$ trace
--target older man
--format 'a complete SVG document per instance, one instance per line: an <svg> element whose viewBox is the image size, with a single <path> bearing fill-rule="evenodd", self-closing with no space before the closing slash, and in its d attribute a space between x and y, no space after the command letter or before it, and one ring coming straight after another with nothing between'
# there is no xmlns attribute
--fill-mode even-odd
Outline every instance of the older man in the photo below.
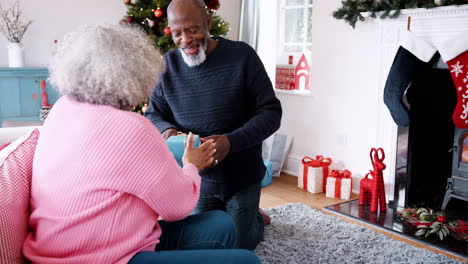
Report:
<svg viewBox="0 0 468 264"><path fill-rule="evenodd" d="M224 210L234 218L238 231L238 244L240 248L253 250L263 238L264 224L259 208L261 181L265 173L261 152L261 142L279 129L282 112L281 105L275 95L270 81L262 63L254 50L244 42L232 41L219 37L211 38L209 32L211 25L211 19L202 0L173 0L168 7L168 18L173 40L178 48L165 54L167 72L163 74L161 83L154 89L146 115L161 132L166 139L179 131L200 134L202 142L213 138L216 147L215 159L211 167L204 170L200 173L202 177L201 195L195 212L204 212L217 209Z"/></svg>

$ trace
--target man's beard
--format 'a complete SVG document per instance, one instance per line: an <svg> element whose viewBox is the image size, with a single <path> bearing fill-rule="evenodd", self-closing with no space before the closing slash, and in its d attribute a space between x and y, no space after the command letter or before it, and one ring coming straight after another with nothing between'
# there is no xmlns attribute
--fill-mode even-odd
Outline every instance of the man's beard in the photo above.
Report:
<svg viewBox="0 0 468 264"><path fill-rule="evenodd" d="M183 48L179 48L179 50L182 56L184 61L189 67L193 67L201 64L206 60L207 40L199 45L199 49L198 54L189 55L185 52Z"/></svg>

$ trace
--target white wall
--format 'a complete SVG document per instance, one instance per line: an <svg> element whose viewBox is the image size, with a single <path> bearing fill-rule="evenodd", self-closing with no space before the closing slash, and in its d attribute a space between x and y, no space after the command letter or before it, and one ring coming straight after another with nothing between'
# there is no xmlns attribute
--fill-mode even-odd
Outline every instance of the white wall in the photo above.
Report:
<svg viewBox="0 0 468 264"><path fill-rule="evenodd" d="M308 97L297 95L277 94L282 103L283 109L283 117L280 132L294 136L289 158L286 162L284 170L296 176L298 163L303 156L323 155L331 158L345 168L349 169L353 174L355 183L372 168L369 156L370 149L380 145L377 138L378 104L382 104L382 98L378 98L378 89L383 89L378 82L377 74L379 69L378 58L380 54L378 44L377 23L358 23L355 30L342 20L337 20L332 17L331 13L341 5L341 0L315 0L313 12L313 45L312 54L309 60L311 67L311 82L312 96ZM264 62L271 61L272 50L268 46L272 40L263 42L258 52ZM270 76L274 81L274 67L268 66ZM358 184L353 184L356 193ZM271 27L265 30L271 33ZM269 24L275 24L270 19ZM268 20L262 22L268 25Z"/></svg>
<svg viewBox="0 0 468 264"><path fill-rule="evenodd" d="M26 33L22 41L25 51L25 63L27 67L32 67L47 66L54 39L61 39L64 34L82 24L113 23L118 23L126 13L126 7L122 0L82 0L78 1L62 0L44 0L40 1L30 0L21 0L21 4L23 11L23 17L34 21ZM231 24L231 31L228 36L230 39L237 39L238 34L240 11L240 0L221 0L221 7L218 14ZM0 41L0 67L8 66L7 41L1 34ZM13 0L1 0L2 7L8 7Z"/></svg>
<svg viewBox="0 0 468 264"><path fill-rule="evenodd" d="M230 23L230 30L227 35L226 37L229 39L234 40L238 40L239 30L240 13L241 7L241 0L220 0L220 7L218 11L217 10L217 15L221 16L224 20Z"/></svg>

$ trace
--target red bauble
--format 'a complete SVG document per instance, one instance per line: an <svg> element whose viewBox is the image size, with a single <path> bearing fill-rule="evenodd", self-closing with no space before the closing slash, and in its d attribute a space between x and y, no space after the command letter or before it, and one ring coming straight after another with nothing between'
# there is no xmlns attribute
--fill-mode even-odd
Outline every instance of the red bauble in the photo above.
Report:
<svg viewBox="0 0 468 264"><path fill-rule="evenodd" d="M158 7L154 12L155 17L160 18L163 16L163 11Z"/></svg>
<svg viewBox="0 0 468 264"><path fill-rule="evenodd" d="M169 36L171 35L171 30L169 26L168 26L164 29L164 33Z"/></svg>
<svg viewBox="0 0 468 264"><path fill-rule="evenodd" d="M133 16L128 16L126 19L127 22L129 23L133 23L134 19Z"/></svg>
<svg viewBox="0 0 468 264"><path fill-rule="evenodd" d="M213 10L215 10L219 9L220 5L219 0L206 0L204 1L208 9Z"/></svg>
<svg viewBox="0 0 468 264"><path fill-rule="evenodd" d="M444 224L448 222L446 216L438 216L436 221Z"/></svg>
<svg viewBox="0 0 468 264"><path fill-rule="evenodd" d="M124 3L127 4L131 3L131 0L124 0Z"/></svg>

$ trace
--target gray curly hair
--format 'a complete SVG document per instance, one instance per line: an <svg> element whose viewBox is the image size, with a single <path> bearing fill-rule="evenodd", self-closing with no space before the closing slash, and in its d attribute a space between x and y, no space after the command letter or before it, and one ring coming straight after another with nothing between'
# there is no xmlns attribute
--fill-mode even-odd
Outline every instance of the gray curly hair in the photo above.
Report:
<svg viewBox="0 0 468 264"><path fill-rule="evenodd" d="M59 42L56 53L52 56L49 68L50 76L49 80L58 90L62 94L70 97L78 101L113 106L122 109L128 109L136 106L148 97L159 80L160 76L165 70L165 61L150 39L145 33L133 26L118 24L120 25L107 25L81 26L76 30L65 35L63 41Z"/></svg>

